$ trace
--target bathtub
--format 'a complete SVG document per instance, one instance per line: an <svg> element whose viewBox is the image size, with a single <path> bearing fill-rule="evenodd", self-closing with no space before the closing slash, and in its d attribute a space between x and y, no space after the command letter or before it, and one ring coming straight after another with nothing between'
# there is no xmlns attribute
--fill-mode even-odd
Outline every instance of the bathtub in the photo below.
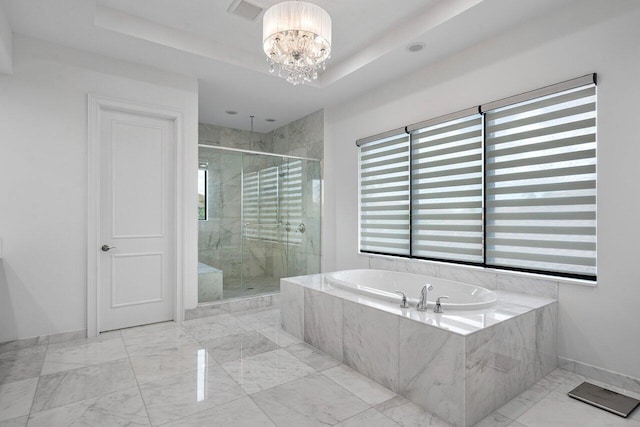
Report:
<svg viewBox="0 0 640 427"><path fill-rule="evenodd" d="M401 297L396 291L401 291L406 294L409 305L416 306L419 300L421 289L428 284L434 287L428 294L428 307L432 308L435 304L436 298L443 296L449 297L440 301L444 310L477 310L486 308L495 304L497 297L495 292L481 287L449 280L423 276L415 274L382 270L360 269L334 272L325 275L329 283L337 287L357 293L393 302L401 302Z"/></svg>
<svg viewBox="0 0 640 427"><path fill-rule="evenodd" d="M523 391L557 367L557 303L554 299L487 289L466 283L400 272L376 270L348 270L281 279L281 323L283 330L317 348L376 382L401 395L457 427L470 427ZM417 311L416 306L422 287L428 283L434 288L428 295L429 307L427 311ZM434 313L433 304L438 296L450 296L449 300L442 301L443 313ZM395 289L407 293L410 308L400 308L401 297L395 294Z"/></svg>

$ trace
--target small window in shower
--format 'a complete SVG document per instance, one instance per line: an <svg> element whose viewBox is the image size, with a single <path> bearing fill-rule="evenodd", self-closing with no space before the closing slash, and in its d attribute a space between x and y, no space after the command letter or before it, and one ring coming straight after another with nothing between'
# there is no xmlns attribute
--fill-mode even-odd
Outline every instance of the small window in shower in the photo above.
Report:
<svg viewBox="0 0 640 427"><path fill-rule="evenodd" d="M207 209L207 180L208 170L207 172L208 165L205 163L200 163L198 173L198 220L208 220Z"/></svg>

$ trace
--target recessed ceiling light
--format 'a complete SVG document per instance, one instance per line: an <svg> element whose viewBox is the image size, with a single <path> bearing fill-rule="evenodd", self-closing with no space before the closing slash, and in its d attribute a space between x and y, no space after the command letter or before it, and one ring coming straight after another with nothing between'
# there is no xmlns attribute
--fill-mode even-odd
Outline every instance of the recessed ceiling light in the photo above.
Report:
<svg viewBox="0 0 640 427"><path fill-rule="evenodd" d="M277 119L270 118L266 118L265 121L270 122L275 122L276 120Z"/></svg>
<svg viewBox="0 0 640 427"><path fill-rule="evenodd" d="M412 53L415 53L420 51L424 49L425 45L424 43L420 42L414 42L416 43L412 43L407 46L407 50Z"/></svg>
<svg viewBox="0 0 640 427"><path fill-rule="evenodd" d="M233 110L226 110L225 113L230 115L234 115L238 114L238 112Z"/></svg>

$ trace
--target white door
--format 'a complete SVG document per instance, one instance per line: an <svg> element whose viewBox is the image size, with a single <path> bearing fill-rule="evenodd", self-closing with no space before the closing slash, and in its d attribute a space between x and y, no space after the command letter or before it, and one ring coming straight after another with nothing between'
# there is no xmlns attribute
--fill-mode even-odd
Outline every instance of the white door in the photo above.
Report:
<svg viewBox="0 0 640 427"><path fill-rule="evenodd" d="M98 289L99 331L104 331L164 321L172 320L176 285L175 226L175 123L170 120L132 113L103 110L100 115L100 195L99 224Z"/></svg>

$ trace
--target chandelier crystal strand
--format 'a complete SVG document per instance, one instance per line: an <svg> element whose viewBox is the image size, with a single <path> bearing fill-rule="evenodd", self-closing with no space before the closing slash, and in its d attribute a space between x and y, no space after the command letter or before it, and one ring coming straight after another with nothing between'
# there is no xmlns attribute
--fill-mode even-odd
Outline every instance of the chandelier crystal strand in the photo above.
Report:
<svg viewBox="0 0 640 427"><path fill-rule="evenodd" d="M331 47L331 19L328 13L316 5L302 1L286 1L270 7L265 13L263 20L263 47L269 66L269 71L273 73L277 69L280 76L285 78L291 83L296 85L317 79L319 73L325 69L325 61L330 57Z"/></svg>

